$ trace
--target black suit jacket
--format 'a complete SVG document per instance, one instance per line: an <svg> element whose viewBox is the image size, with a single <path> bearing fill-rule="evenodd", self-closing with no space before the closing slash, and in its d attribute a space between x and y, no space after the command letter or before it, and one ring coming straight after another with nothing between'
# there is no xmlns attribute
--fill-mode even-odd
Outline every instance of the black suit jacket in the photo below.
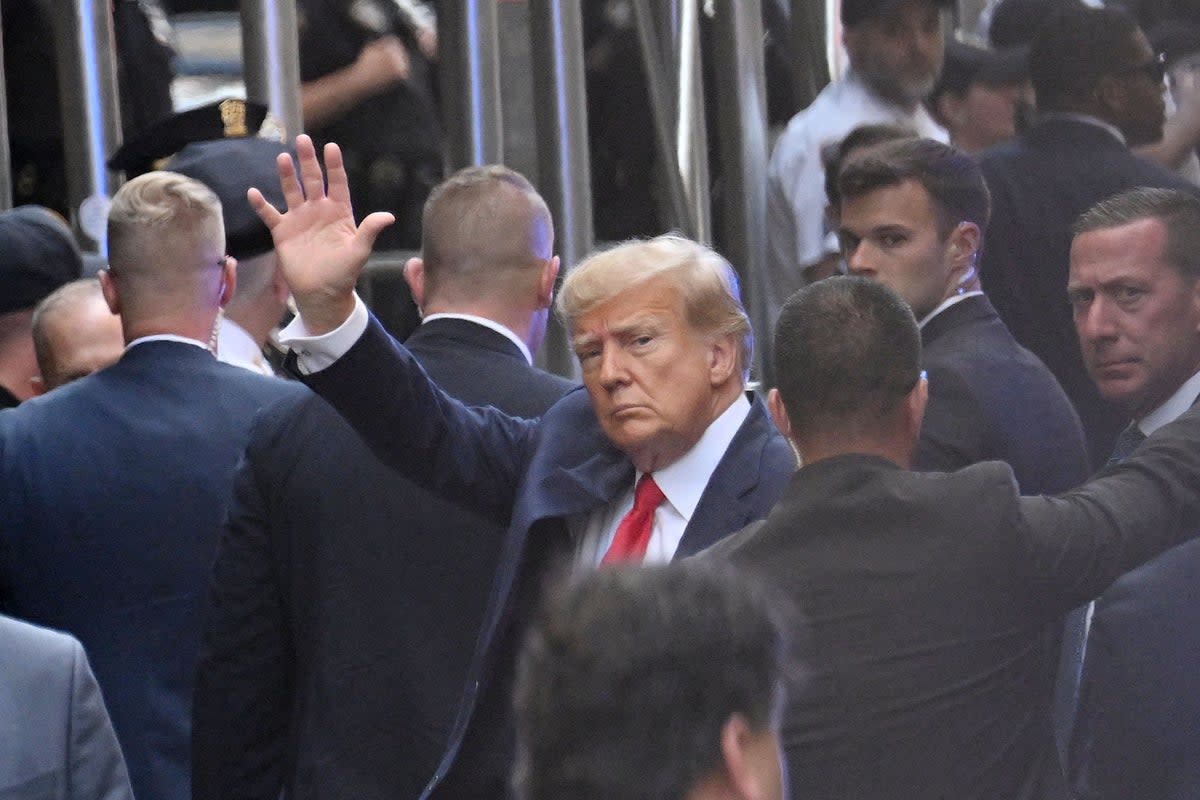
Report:
<svg viewBox="0 0 1200 800"><path fill-rule="evenodd" d="M1072 227L1077 218L1094 204L1127 189L1142 186L1177 188L1196 193L1200 190L1175 174L1136 156L1110 133L1095 125L1070 119L1052 118L1041 120L1015 141L988 150L980 160L991 193L992 209L982 254L981 272L984 288L1017 341L1037 355L1058 379L1078 411L1086 434L1094 468L1104 464L1117 435L1128 420L1101 398L1083 365L1066 295Z"/></svg>
<svg viewBox="0 0 1200 800"><path fill-rule="evenodd" d="M257 409L283 398L309 394L303 387L222 363L203 349L187 343L154 340L129 349L115 365L0 414L0 611L71 633L84 643L127 761L135 796L163 800L183 800L190 795L189 749L193 679L198 656L208 580L235 468Z"/></svg>
<svg viewBox="0 0 1200 800"><path fill-rule="evenodd" d="M1077 415L1056 379L1032 353L1017 344L985 295L963 299L939 313L922 327L922 360L929 379L929 398L914 459L916 469L949 471L987 460L1000 460L1010 464L1023 494L1060 493L1081 483L1089 472L1082 429Z"/></svg>
<svg viewBox="0 0 1200 800"><path fill-rule="evenodd" d="M909 473L876 456L840 455L802 468L764 523L723 541L701 557L728 559L789 596L808 625L797 653L806 679L791 695L784 732L792 786L799 795L816 800L924 800L1012 800L1045 795L1047 776L1053 778L1045 624L1102 590L1121 573L1179 541L1200 517L1200 412L1192 412L1156 434L1124 466L1061 497L1019 497L1009 467L992 461L952 473Z"/></svg>
<svg viewBox="0 0 1200 800"><path fill-rule="evenodd" d="M194 732L194 798L276 800L284 786L288 798L378 800L418 797L441 757L457 712L504 533L502 524L435 495L379 463L345 421L320 398L310 395L266 409L255 425L236 483L234 504L215 567L213 605L197 681ZM496 332L469 321L444 319L423 324L407 344L433 378L464 403L496 406L512 414L535 418L575 384L529 366L515 344Z"/></svg>
<svg viewBox="0 0 1200 800"><path fill-rule="evenodd" d="M373 318L364 334L347 353L326 369L304 379L346 417L377 455L414 480L424 482L445 496L459 498L483 515L506 527L478 642L467 677L465 697L446 752L433 777L428 794L450 799L493 798L504 794L512 761L511 686L515 654L548 574L571 552L565 519L600 508L633 483L634 467L603 433L585 390L570 392L537 421L516 419L493 409L469 409L437 390L403 347L394 343ZM761 402L756 401L710 479L675 555L690 555L764 515L779 496L796 463L790 448L772 424ZM378 391L361 391L368 383Z"/></svg>

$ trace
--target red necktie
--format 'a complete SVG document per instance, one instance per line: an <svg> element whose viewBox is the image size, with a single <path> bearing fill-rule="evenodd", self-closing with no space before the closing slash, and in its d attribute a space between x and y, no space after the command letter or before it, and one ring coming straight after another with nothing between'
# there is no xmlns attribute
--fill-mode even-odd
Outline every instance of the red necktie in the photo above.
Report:
<svg viewBox="0 0 1200 800"><path fill-rule="evenodd" d="M641 561L646 553L653 526L654 512L666 497L648 472L640 478L635 489L633 508L627 513L618 526L613 542L601 562L607 564L625 561Z"/></svg>

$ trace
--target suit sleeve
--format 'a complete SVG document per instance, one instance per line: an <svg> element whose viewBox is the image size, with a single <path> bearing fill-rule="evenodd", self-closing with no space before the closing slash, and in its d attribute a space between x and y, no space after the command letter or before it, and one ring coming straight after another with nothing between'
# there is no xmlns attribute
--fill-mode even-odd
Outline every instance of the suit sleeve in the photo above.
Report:
<svg viewBox="0 0 1200 800"><path fill-rule="evenodd" d="M392 339L372 316L365 332L349 351L326 369L301 378L329 403L351 424L379 459L410 479L456 502L466 504L492 519L507 518L538 429L536 422L506 415L494 408L471 408L445 394L431 381L409 351Z"/></svg>
<svg viewBox="0 0 1200 800"><path fill-rule="evenodd" d="M1070 743L1068 765L1072 790L1077 800L1124 800L1137 797L1166 797L1170 795L1160 781L1166 770L1161 762L1158 743L1138 722L1139 709L1130 703L1127 687L1130 681L1138 679L1125 673L1119 647L1115 647L1102 619L1097 619L1091 628L1079 691L1079 709Z"/></svg>
<svg viewBox="0 0 1200 800"><path fill-rule="evenodd" d="M100 689L92 672L82 646L78 641L72 640L71 656L72 682L69 743L68 749L70 790L68 796L77 800L133 800L132 790L122 752L106 709Z"/></svg>
<svg viewBox="0 0 1200 800"><path fill-rule="evenodd" d="M194 691L192 745L194 800L278 800L283 782L283 762L287 738L288 702L293 672L293 653L276 568L276 555L271 549L268 511L256 468L257 459L272 454L257 451L255 438L238 467L229 517L218 550L213 572L209 614Z"/></svg>
<svg viewBox="0 0 1200 800"><path fill-rule="evenodd" d="M954 471L984 459L983 436L986 426L977 400L962 377L953 370L933 368L929 372L929 398L913 462L915 469L930 471Z"/></svg>
<svg viewBox="0 0 1200 800"><path fill-rule="evenodd" d="M1022 497L1020 507L1035 580L1040 580L1053 610L1063 614L1100 594L1118 577L1173 546L1200 533L1200 406L1155 433L1129 458L1075 490L1056 497Z"/></svg>

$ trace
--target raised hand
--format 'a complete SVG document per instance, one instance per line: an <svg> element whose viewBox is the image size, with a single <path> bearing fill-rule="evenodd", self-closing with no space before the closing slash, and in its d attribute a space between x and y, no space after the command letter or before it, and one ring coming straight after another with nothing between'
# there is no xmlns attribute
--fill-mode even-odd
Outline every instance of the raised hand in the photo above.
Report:
<svg viewBox="0 0 1200 800"><path fill-rule="evenodd" d="M306 134L296 138L299 176L288 154L278 156L277 167L288 211L282 213L271 205L255 187L248 190L248 200L270 231L281 271L294 297L302 320L312 335L323 334L341 325L353 311L355 285L379 233L394 221L393 215L385 212L372 212L357 226L354 221L347 179L340 151L336 143L325 144L324 157L328 178L328 189L312 141Z"/></svg>

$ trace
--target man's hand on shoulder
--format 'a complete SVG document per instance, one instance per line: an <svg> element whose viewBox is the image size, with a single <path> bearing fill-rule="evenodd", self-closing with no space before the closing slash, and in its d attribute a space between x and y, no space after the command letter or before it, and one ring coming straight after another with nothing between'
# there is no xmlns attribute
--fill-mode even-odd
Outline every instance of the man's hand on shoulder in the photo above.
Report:
<svg viewBox="0 0 1200 800"><path fill-rule="evenodd" d="M393 215L385 212L372 212L357 226L354 220L347 179L340 150L335 143L325 144L324 159L328 177L328 188L312 141L306 134L296 138L299 174L289 155L283 154L276 161L287 210L282 213L267 202L259 190L252 187L248 192L248 201L271 231L281 271L295 299L299 313L310 334L319 335L336 329L349 317L355 306L355 285L379 233L394 221Z"/></svg>

